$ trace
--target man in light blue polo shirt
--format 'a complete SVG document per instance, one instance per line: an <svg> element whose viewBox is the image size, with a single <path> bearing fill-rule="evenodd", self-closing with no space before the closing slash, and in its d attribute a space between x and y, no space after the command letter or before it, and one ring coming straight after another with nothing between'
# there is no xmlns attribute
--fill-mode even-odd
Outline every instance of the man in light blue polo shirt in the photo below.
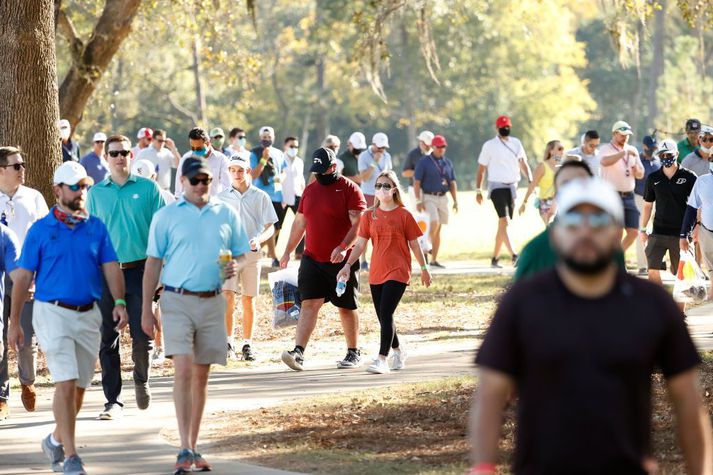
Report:
<svg viewBox="0 0 713 475"><path fill-rule="evenodd" d="M386 170L393 169L391 157L387 150L389 147L388 136L384 133L381 132L374 134L371 145L359 155L358 162L359 177L361 178L360 186L367 204L367 208L374 207L375 188L375 184L380 173ZM361 270L368 271L369 268L366 259L366 248L362 257Z"/></svg>
<svg viewBox="0 0 713 475"><path fill-rule="evenodd" d="M179 429L181 449L177 458L175 473L210 470L210 465L196 450L199 427L191 426L196 421L200 421L205 403L207 383L211 364L227 364L227 337L225 323L225 298L220 294L224 279L236 275L237 259L244 261L244 254L250 252L250 245L238 213L230 206L215 198L211 198L209 191L213 176L206 159L191 157L182 162L181 179L184 191L181 199L159 211L152 221L147 252L148 256L143 283L142 329L152 338L157 324L152 307L152 292L157 287L162 266L161 282L165 288L161 298L165 356L172 357L175 369L173 392ZM224 263L222 271L218 260L225 250L232 252L232 259Z"/></svg>
<svg viewBox="0 0 713 475"><path fill-rule="evenodd" d="M115 135L108 138L106 142L107 157L110 175L89 190L87 208L89 213L101 219L105 224L117 253L126 285L126 299L132 345L133 375L137 408L144 410L149 406L151 397L149 385L150 355L152 343L141 327L142 283L149 229L154 214L166 204L156 182L130 173L131 143L127 136ZM99 304L103 319L100 358L102 373L102 385L106 399L105 407L98 417L103 420L110 420L121 416L124 404L121 397L122 385L120 353L120 335L115 329L112 318L113 302L108 288L105 284L102 298Z"/></svg>
<svg viewBox="0 0 713 475"><path fill-rule="evenodd" d="M54 192L58 202L47 216L35 222L29 230L23 245L20 261L14 275L9 342L14 348L23 341L20 315L34 278L36 288L33 315L34 329L55 385L53 408L56 425L55 431L42 440L42 449L49 459L54 471L60 471L63 463L64 473L85 473L75 445L75 425L77 413L81 407L85 390L92 381L101 338L100 329L102 317L95 303L102 297L102 274L115 301L112 313L114 325L121 329L129 322L124 297L124 281L107 229L102 221L88 214L85 207L87 189L93 182L79 162L67 161L54 172Z"/></svg>

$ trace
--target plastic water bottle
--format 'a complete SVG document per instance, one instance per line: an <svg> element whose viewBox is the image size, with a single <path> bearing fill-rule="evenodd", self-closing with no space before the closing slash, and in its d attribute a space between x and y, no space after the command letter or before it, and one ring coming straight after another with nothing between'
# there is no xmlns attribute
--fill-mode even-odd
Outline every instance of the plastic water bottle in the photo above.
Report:
<svg viewBox="0 0 713 475"><path fill-rule="evenodd" d="M340 278L337 282L336 289L336 293L337 297L341 297L345 292L346 291L347 281L342 278Z"/></svg>

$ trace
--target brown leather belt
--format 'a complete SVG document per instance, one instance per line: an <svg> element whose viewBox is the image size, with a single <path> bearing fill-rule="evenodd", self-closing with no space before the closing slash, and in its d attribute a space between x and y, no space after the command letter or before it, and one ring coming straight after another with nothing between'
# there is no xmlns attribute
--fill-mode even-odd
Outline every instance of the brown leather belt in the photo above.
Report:
<svg viewBox="0 0 713 475"><path fill-rule="evenodd" d="M446 195L447 192L428 192L424 191L423 193L427 195L438 196L442 196Z"/></svg>
<svg viewBox="0 0 713 475"><path fill-rule="evenodd" d="M177 288L166 285L164 287L164 291L172 292L183 295L194 296L201 298L211 298L221 294L221 290L204 291L200 291L196 292L188 290L181 288Z"/></svg>
<svg viewBox="0 0 713 475"><path fill-rule="evenodd" d="M83 305L75 305L67 304L57 300L48 302L49 303L59 307L79 312L86 312L94 308L94 303Z"/></svg>
<svg viewBox="0 0 713 475"><path fill-rule="evenodd" d="M146 261L146 259L140 259L142 260L132 261L133 262L120 263L119 265L121 270L136 268L142 266Z"/></svg>

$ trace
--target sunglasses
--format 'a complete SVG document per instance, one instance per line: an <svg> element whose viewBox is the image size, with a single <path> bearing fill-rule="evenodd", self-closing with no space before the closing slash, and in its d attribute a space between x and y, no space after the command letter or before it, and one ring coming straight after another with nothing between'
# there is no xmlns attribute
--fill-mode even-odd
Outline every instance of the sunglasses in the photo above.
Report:
<svg viewBox="0 0 713 475"><path fill-rule="evenodd" d="M632 130L629 128L625 127L621 127L616 130L619 132L629 132Z"/></svg>
<svg viewBox="0 0 713 475"><path fill-rule="evenodd" d="M566 228L573 229L582 227L586 222L591 229L601 229L613 224L613 218L607 212L586 214L574 211L572 211L562 215L558 215L556 219L558 223Z"/></svg>
<svg viewBox="0 0 713 475"><path fill-rule="evenodd" d="M391 184L387 183L376 183L374 187L375 187L376 190L382 189L387 190L387 191L392 189L393 187Z"/></svg>
<svg viewBox="0 0 713 475"><path fill-rule="evenodd" d="M380 151L385 151L386 147L377 147L377 149L375 150Z"/></svg>
<svg viewBox="0 0 713 475"><path fill-rule="evenodd" d="M0 166L0 167L5 168L12 167L15 169L13 170L19 171L26 168L26 164L23 162L18 162L18 163L3 165Z"/></svg>
<svg viewBox="0 0 713 475"><path fill-rule="evenodd" d="M114 150L108 152L108 155L114 158L118 157L120 155L124 157L126 157L132 152L129 150Z"/></svg>
<svg viewBox="0 0 713 475"><path fill-rule="evenodd" d="M79 184L69 185L65 184L66 187L70 190L74 192L76 192L80 190L85 190L89 188L89 185L85 184Z"/></svg>
<svg viewBox="0 0 713 475"><path fill-rule="evenodd" d="M159 143L164 143L167 141L164 139L157 139L155 140Z"/></svg>
<svg viewBox="0 0 713 475"><path fill-rule="evenodd" d="M713 143L713 136L708 136L710 137L704 137L700 138L700 141L704 143Z"/></svg>
<svg viewBox="0 0 713 475"><path fill-rule="evenodd" d="M207 186L211 184L213 179L209 177L205 178L201 178L201 179L193 177L189 179L189 183L193 186L197 186L198 184L202 184Z"/></svg>
<svg viewBox="0 0 713 475"><path fill-rule="evenodd" d="M95 144L99 144L99 143L103 144L106 142L102 140L99 140L94 142Z"/></svg>
<svg viewBox="0 0 713 475"><path fill-rule="evenodd" d="M668 160L676 158L674 154L670 154L666 153L668 154L660 154L659 157L662 160Z"/></svg>
<svg viewBox="0 0 713 475"><path fill-rule="evenodd" d="M434 148L439 149L444 149L448 147L445 145L440 145L442 146L437 146Z"/></svg>
<svg viewBox="0 0 713 475"><path fill-rule="evenodd" d="M292 145L290 146L289 147L289 148L293 149L297 149L300 147L296 145Z"/></svg>
<svg viewBox="0 0 713 475"><path fill-rule="evenodd" d="M246 137L246 135L240 135L236 137L239 139L245 139Z"/></svg>
<svg viewBox="0 0 713 475"><path fill-rule="evenodd" d="M556 150L559 151L564 151L564 147L560 146L561 147L557 147Z"/></svg>

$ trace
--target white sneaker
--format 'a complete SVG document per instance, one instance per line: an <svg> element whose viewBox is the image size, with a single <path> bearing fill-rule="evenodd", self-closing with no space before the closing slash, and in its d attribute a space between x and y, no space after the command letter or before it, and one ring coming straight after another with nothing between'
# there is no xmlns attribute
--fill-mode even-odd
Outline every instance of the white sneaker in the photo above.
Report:
<svg viewBox="0 0 713 475"><path fill-rule="evenodd" d="M400 370L405 368L405 362L408 355L403 351L393 351L391 356L389 359L389 363L390 369L395 371Z"/></svg>
<svg viewBox="0 0 713 475"><path fill-rule="evenodd" d="M377 374L385 374L390 372L389 366L386 361L379 358L377 358L372 364L367 367L367 372Z"/></svg>
<svg viewBox="0 0 713 475"><path fill-rule="evenodd" d="M153 350L151 357L151 365L154 366L158 366L165 362L165 356L164 349L161 347L155 347Z"/></svg>

